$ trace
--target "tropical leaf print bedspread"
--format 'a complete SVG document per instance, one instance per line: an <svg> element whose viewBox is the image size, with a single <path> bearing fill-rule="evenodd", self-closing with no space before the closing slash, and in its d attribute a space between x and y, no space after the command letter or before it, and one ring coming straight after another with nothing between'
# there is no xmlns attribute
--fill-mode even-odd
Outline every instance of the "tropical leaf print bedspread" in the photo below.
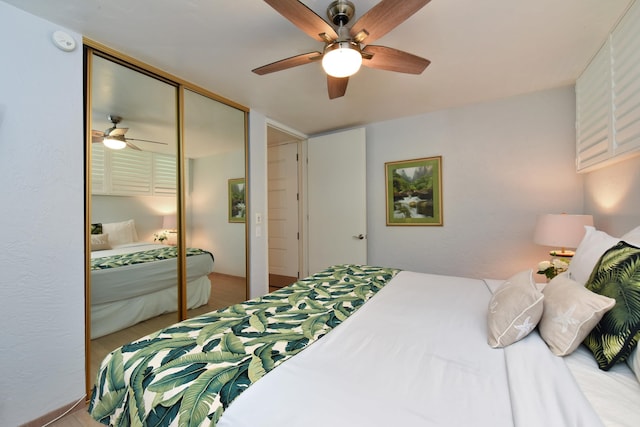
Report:
<svg viewBox="0 0 640 427"><path fill-rule="evenodd" d="M387 268L357 265L342 265L333 267L265 296L181 322L117 349L103 360L93 391L89 409L92 417L104 424L116 426L215 426L222 413L237 396L282 362L296 354L337 326L382 288L399 270Z"/></svg>
<svg viewBox="0 0 640 427"><path fill-rule="evenodd" d="M124 266L174 258L177 258L177 247L172 246L136 252L91 259L91 270L97 270L113 268ZM186 248L186 256L198 255L207 253L213 257L210 252L196 248Z"/></svg>

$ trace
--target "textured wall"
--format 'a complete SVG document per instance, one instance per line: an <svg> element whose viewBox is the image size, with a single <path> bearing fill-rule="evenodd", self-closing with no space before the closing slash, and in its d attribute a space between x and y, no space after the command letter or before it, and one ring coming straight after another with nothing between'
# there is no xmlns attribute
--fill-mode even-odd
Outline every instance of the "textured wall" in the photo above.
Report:
<svg viewBox="0 0 640 427"><path fill-rule="evenodd" d="M614 236L620 236L640 225L640 157L636 157L611 165L605 168L596 170L585 175L585 213L593 214L596 227L605 231Z"/></svg>
<svg viewBox="0 0 640 427"><path fill-rule="evenodd" d="M229 223L228 218L228 178L241 178L244 174L244 151L240 150L192 160L193 189L190 195L191 201L190 210L192 214L190 226L192 237L192 245L212 252L215 259L214 268L216 272L242 277L246 276L246 268L245 223Z"/></svg>
<svg viewBox="0 0 640 427"><path fill-rule="evenodd" d="M248 210L247 214L249 247L250 278L249 293L251 298L263 295L268 292L268 267L267 256L268 250L267 231L267 221L263 221L262 225L257 225L255 219L256 213L260 213L265 217L267 210L267 118L260 112L252 110L249 116L249 150L248 154L249 160L248 187ZM260 237L256 232L256 226L261 228Z"/></svg>
<svg viewBox="0 0 640 427"><path fill-rule="evenodd" d="M0 309L1 317L0 362L0 426L16 426L84 397L85 391L84 362L84 218L82 49L67 53L56 48L51 41L52 32L61 28L0 2L0 39L5 40L0 85L0 188L2 236L0 255ZM80 46L81 36L71 33Z"/></svg>
<svg viewBox="0 0 640 427"><path fill-rule="evenodd" d="M575 103L573 87L567 87L502 100L375 124L367 126L367 179L369 263L399 267L416 271L484 278L506 278L520 270L535 267L538 261L546 258L549 249L535 245L532 240L537 215L547 213L583 213L583 177L575 173ZM443 156L443 185L444 227L408 227L386 226L384 162L434 156Z"/></svg>

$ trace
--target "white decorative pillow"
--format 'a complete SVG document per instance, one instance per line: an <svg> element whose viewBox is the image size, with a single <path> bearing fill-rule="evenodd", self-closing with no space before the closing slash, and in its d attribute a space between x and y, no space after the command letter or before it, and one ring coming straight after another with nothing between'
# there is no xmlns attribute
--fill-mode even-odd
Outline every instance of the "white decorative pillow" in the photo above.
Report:
<svg viewBox="0 0 640 427"><path fill-rule="evenodd" d="M102 224L103 233L109 234L109 240L111 245L115 246L134 242L138 241L137 232L136 234L134 219L122 222L106 223Z"/></svg>
<svg viewBox="0 0 640 427"><path fill-rule="evenodd" d="M591 274L596 264L605 251L617 244L620 239L613 237L602 231L597 230L591 226L585 226L586 232L573 257L569 265L568 272L569 277L584 286Z"/></svg>
<svg viewBox="0 0 640 427"><path fill-rule="evenodd" d="M627 359L626 362L630 368L635 374L639 382L640 380L640 352L638 348L638 344L636 346Z"/></svg>
<svg viewBox="0 0 640 427"><path fill-rule="evenodd" d="M515 275L504 282L495 292L490 300L487 320L489 345L494 348L505 347L527 336L537 325L542 315L543 309L543 295L537 288L533 276L533 270L526 270Z"/></svg>
<svg viewBox="0 0 640 427"><path fill-rule="evenodd" d="M640 226L639 226L634 229L628 232L619 239L632 245L640 247Z"/></svg>
<svg viewBox="0 0 640 427"><path fill-rule="evenodd" d="M615 299L594 293L579 283L564 276L557 276L549 282L543 291L544 297L544 308L542 317L538 326L540 334L553 353L558 356L564 356L573 352L598 323L604 314L612 308L616 303Z"/></svg>
<svg viewBox="0 0 640 427"><path fill-rule="evenodd" d="M91 250L93 251L106 250L111 248L109 241L108 234L91 234Z"/></svg>

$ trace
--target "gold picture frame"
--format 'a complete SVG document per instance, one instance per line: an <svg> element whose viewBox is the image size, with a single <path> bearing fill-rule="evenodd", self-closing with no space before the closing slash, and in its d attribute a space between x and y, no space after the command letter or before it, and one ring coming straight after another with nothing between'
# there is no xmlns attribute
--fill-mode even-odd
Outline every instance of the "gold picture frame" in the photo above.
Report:
<svg viewBox="0 0 640 427"><path fill-rule="evenodd" d="M229 206L228 221L231 223L244 223L246 220L246 210L245 187L245 178L228 179L228 190Z"/></svg>
<svg viewBox="0 0 640 427"><path fill-rule="evenodd" d="M386 193L386 226L443 226L442 187L442 156L430 157L385 163Z"/></svg>

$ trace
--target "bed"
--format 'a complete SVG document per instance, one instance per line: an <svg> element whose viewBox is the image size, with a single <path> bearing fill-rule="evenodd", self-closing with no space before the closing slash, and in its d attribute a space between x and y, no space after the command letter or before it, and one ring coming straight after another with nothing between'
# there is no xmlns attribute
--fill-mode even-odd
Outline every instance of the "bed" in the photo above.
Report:
<svg viewBox="0 0 640 427"><path fill-rule="evenodd" d="M137 241L133 220L118 223L100 224L102 233L92 233L91 272L91 338L94 339L118 331L159 315L177 310L177 250L174 246ZM214 262L212 253L196 248L188 248L186 260L187 272L187 309L197 308L208 303L211 290L211 283L208 276L213 270ZM122 228L128 229L127 236L122 236Z"/></svg>
<svg viewBox="0 0 640 427"><path fill-rule="evenodd" d="M505 280L483 280L405 271L378 266L338 265L268 295L181 322L114 350L102 363L88 408L93 418L107 425L216 425L221 427L320 426L640 426L640 362L637 351L638 324L628 331L635 340L625 340L624 357L608 355L611 365L602 370L603 361L585 344L608 320L607 316L624 305L607 295L587 288L595 283L592 279L615 263L606 258L619 249L617 238L609 248L595 229L585 235L588 245L578 249L569 271L546 284L536 283L532 270L520 272ZM623 249L640 257L640 227L624 239L639 238ZM566 302L574 309L558 323L555 311L568 312ZM594 270L584 282L580 282L586 270ZM640 286L640 276L630 286ZM566 327L568 334L558 334Z"/></svg>

